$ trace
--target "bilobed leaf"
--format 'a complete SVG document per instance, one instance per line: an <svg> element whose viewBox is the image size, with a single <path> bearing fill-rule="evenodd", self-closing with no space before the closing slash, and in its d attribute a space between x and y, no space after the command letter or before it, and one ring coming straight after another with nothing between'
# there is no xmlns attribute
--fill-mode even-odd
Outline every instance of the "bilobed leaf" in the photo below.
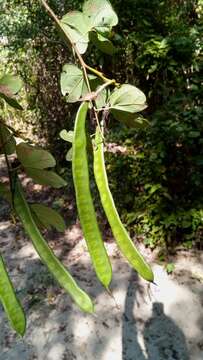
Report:
<svg viewBox="0 0 203 360"><path fill-rule="evenodd" d="M42 169L46 168L53 167L57 164L53 156L47 151L43 149L37 148L26 143L20 142L16 147L16 148L18 159L24 167L28 167L38 169Z"/></svg>
<svg viewBox="0 0 203 360"><path fill-rule="evenodd" d="M65 180L53 171L39 169L27 167L26 166L25 170L28 176L32 178L35 182L41 185L46 185L51 186L55 188L59 188L64 186L67 184Z"/></svg>
<svg viewBox="0 0 203 360"><path fill-rule="evenodd" d="M62 25L63 29L68 36L71 40L76 46L80 54L84 54L86 51L88 46L88 42L84 36L77 30L73 28L72 28L64 23L61 22L61 27Z"/></svg>
<svg viewBox="0 0 203 360"><path fill-rule="evenodd" d="M108 54L109 55L113 55L115 52L115 48L111 41L106 37L105 37L97 32L93 31L94 32L90 32L90 39L95 46L104 53Z"/></svg>
<svg viewBox="0 0 203 360"><path fill-rule="evenodd" d="M6 95L9 96L15 95L19 92L22 87L23 84L21 79L20 78L9 74L5 74L4 76L0 78L0 92L4 92L3 93L7 91L8 92L4 94ZM5 91L2 91L3 90Z"/></svg>
<svg viewBox="0 0 203 360"><path fill-rule="evenodd" d="M88 93L88 91L84 78L82 70L77 67L77 66L70 64L65 64L63 67L60 80L60 84L62 93L65 97L66 94L66 101L72 103L77 102L80 98ZM88 75L90 82L91 80L97 78L93 75Z"/></svg>
<svg viewBox="0 0 203 360"><path fill-rule="evenodd" d="M88 19L82 12L78 11L72 11L70 12L69 12L65 15L62 17L61 21L64 23L77 30L84 36L86 36L87 42L88 40L88 33L90 29L90 23Z"/></svg>
<svg viewBox="0 0 203 360"><path fill-rule="evenodd" d="M0 125L0 130L1 134L0 141L0 154L6 152L7 155L10 155L14 153L16 149L16 143L15 139L12 134L7 127L1 124Z"/></svg>
<svg viewBox="0 0 203 360"><path fill-rule="evenodd" d="M73 139L74 133L73 131L67 131L66 129L62 129L64 130L61 130L60 134L59 134L62 140L63 139L65 141L72 143Z"/></svg>
<svg viewBox="0 0 203 360"><path fill-rule="evenodd" d="M86 90L87 93L87 88L84 79L82 70L77 67L77 66L71 64L67 64L63 66L63 67L60 80L61 90L63 95L67 95L66 99L67 99L68 102L73 103L79 100L82 95Z"/></svg>
<svg viewBox="0 0 203 360"><path fill-rule="evenodd" d="M143 110L147 107L146 102L146 98L143 92L134 86L128 84L124 84L119 88L113 91L109 98L110 107L111 111L115 110L120 111L124 112L133 113L139 112Z"/></svg>
<svg viewBox="0 0 203 360"><path fill-rule="evenodd" d="M78 11L72 11L63 16L60 22L64 30L70 38L71 40L76 46L78 50L81 54L85 53L87 49L89 40L89 36L88 33L90 29L90 25L89 24L88 19L82 12Z"/></svg>
<svg viewBox="0 0 203 360"><path fill-rule="evenodd" d="M39 220L40 222L45 228L50 229L50 227L54 227L57 230L61 232L65 231L66 226L64 221L60 214L58 212L51 208L44 205L38 204L31 204L30 206L32 211L33 211Z"/></svg>
<svg viewBox="0 0 203 360"><path fill-rule="evenodd" d="M107 0L89 0L84 3L83 8L83 12L88 18L91 25L91 29L94 29L104 35L105 34L109 33L109 32L113 26L117 25L118 21L118 18L111 5L109 1Z"/></svg>

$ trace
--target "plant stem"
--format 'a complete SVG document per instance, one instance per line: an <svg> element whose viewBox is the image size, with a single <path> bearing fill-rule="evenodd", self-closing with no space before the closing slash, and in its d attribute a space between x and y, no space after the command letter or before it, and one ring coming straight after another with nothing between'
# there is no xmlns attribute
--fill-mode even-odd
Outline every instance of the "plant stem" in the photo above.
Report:
<svg viewBox="0 0 203 360"><path fill-rule="evenodd" d="M63 33L65 37L69 42L72 48L75 52L82 68L83 73L85 82L87 86L89 93L91 93L91 89L88 77L87 70L86 70L88 67L91 72L93 68L92 68L85 64L85 63L80 53L77 48L76 44L72 42L71 38L69 36L65 31L62 26L60 21L58 18L49 6L46 1L47 0L40 0L43 5L50 16L54 21L58 27ZM97 112L96 111L96 104L94 100L92 102L91 100L89 101L92 106L94 112L94 116L97 124L101 132L101 130ZM109 81L110 79L105 78L102 74L101 72L99 76L105 79L105 82ZM96 70L95 70L96 72L98 71Z"/></svg>
<svg viewBox="0 0 203 360"><path fill-rule="evenodd" d="M86 69L93 73L99 77L106 83L110 81L111 81L109 78L105 77L103 73L93 68L85 63L82 57L77 48L76 44L72 42L72 41L68 34L64 31L63 26L62 26L60 21L56 15L53 11L49 6L46 1L47 0L40 0L43 5L50 16L54 21L57 25L58 27L63 33L66 39L68 39L69 42L71 46L74 50L77 56L82 68L84 75L85 80L88 87L88 91L90 91L90 87L88 85L89 81L88 80ZM119 86L120 84L115 81L117 80L113 79L112 78L112 85L113 83L115 86Z"/></svg>
<svg viewBox="0 0 203 360"><path fill-rule="evenodd" d="M1 127L0 128L0 141L2 145L3 143L2 148L3 146L4 155L7 167L9 182L9 184L11 192L12 194L12 184L11 169L10 165L6 151L6 150L3 137Z"/></svg>
<svg viewBox="0 0 203 360"><path fill-rule="evenodd" d="M72 48L75 52L77 56L83 71L85 81L88 88L88 91L91 92L91 90L90 86L86 69L86 65L80 53L79 52L75 43L73 43L71 39L65 30L64 30L62 25L60 21L53 11L49 6L45 0L40 0L43 5L47 11L50 16L54 21L58 27L63 33L65 37L69 42Z"/></svg>
<svg viewBox="0 0 203 360"><path fill-rule="evenodd" d="M99 87L96 91L96 96L98 96L100 92L101 92L107 87L111 85L113 85L115 80L113 79L111 80L109 80Z"/></svg>
<svg viewBox="0 0 203 360"><path fill-rule="evenodd" d="M115 79L110 79L105 76L104 75L103 73L94 68L93 68L90 66L86 64L85 65L86 69L93 73L99 77L106 83L109 83L107 82L111 81L111 84L115 85L116 87L120 86L120 83L117 83Z"/></svg>

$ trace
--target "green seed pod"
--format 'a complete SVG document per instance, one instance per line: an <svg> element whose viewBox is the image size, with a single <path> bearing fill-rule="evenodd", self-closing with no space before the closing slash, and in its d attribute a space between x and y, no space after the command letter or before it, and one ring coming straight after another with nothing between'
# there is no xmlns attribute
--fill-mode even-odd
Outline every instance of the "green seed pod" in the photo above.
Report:
<svg viewBox="0 0 203 360"><path fill-rule="evenodd" d="M94 174L96 182L100 195L101 202L110 225L114 236L117 243L122 253L126 258L135 270L145 279L152 282L154 278L153 273L150 267L146 262L135 246L133 242L129 236L120 219L119 215L115 206L113 198L109 188L107 176L105 166L103 146L103 140L101 132L99 128L97 127L95 139L94 154Z"/></svg>
<svg viewBox="0 0 203 360"><path fill-rule="evenodd" d="M73 178L76 196L77 207L83 232L88 248L91 257L97 276L103 285L108 288L110 282L112 277L112 271L110 262L105 248L102 239L98 225L94 208L93 202L90 191L88 163L86 147L87 143L85 125L88 107L88 102L83 102L80 107L77 114L75 123L73 145L72 166Z"/></svg>
<svg viewBox="0 0 203 360"><path fill-rule="evenodd" d="M20 303L16 296L14 289L6 269L2 256L0 254L0 300L8 317L13 328L19 335L23 336L25 332L26 326L26 320L24 312Z"/></svg>
<svg viewBox="0 0 203 360"><path fill-rule="evenodd" d="M59 260L54 254L41 234L33 219L29 206L26 201L23 192L20 182L16 179L14 187L14 206L15 210L21 221L25 230L29 236L35 248L41 259L58 282L69 294L75 302L83 311L92 313L94 310L92 302L88 295L77 285L75 281L70 274Z"/></svg>

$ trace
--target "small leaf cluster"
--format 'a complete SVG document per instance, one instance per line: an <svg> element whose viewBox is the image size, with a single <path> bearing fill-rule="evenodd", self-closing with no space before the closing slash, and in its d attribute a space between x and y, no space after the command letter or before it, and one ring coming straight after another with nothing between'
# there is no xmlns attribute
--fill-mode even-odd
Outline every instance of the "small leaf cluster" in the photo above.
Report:
<svg viewBox="0 0 203 360"><path fill-rule="evenodd" d="M53 170L56 165L56 161L50 152L39 147L29 144L29 142L24 142L13 128L7 126L3 119L0 119L0 154L11 155L16 155L15 166L18 170L22 170L37 184L49 186L56 188L62 187L66 185L66 181ZM10 106L18 110L22 110L22 107L19 103L16 97L20 91L23 85L22 80L18 77L11 74L5 74L0 79L0 97ZM32 206L33 211L38 223L48 229L51 225L60 231L65 231L65 224L63 219L56 211L45 206L36 204ZM12 206L12 189L7 187L4 183L0 183L0 196L4 197ZM47 216L49 220L46 220Z"/></svg>
<svg viewBox="0 0 203 360"><path fill-rule="evenodd" d="M146 97L137 87L127 84L119 85L114 80L108 79L101 73L89 67L90 72L94 74L86 74L86 67L80 55L86 51L89 40L98 45L105 52L110 45L111 51L113 46L108 39L111 30L118 22L117 16L108 1L89 0L84 3L83 12L71 12L64 16L60 22L60 26L78 57L82 70L75 65L69 64L64 66L61 78L61 86L63 95L67 95L67 102L83 101L87 112L88 108L87 100L97 119L96 111L103 113L111 114L117 120L132 126L137 120L135 114L146 107ZM51 250L40 232L41 226L49 229L52 225L59 231L64 231L66 225L60 215L53 210L41 204L27 204L18 175L21 169L38 184L51 186L58 188L66 185L66 181L52 170L57 163L49 152L36 146L31 145L29 141L19 140L15 130L7 126L2 119L1 140L1 147L6 159L10 183L10 190L4 183L0 184L0 194L8 201L23 225L40 257L61 285L72 297L82 310L90 312L94 311L91 299L77 285L69 273ZM120 221L118 214L115 209L116 225L111 221L119 246L129 261L140 274L149 281L153 281L153 273L137 250ZM0 283L0 298L13 327L17 332L23 335L25 330L25 317L12 285L9 289L11 295L12 303L8 299ZM21 80L11 75L4 75L1 80L1 97L10 106L22 110L21 106L14 96L19 92L22 85ZM101 259L105 252L104 245L101 239L102 254L98 254L98 248L93 245L93 252L96 256L95 260L98 265L97 274L99 274ZM62 130L60 135L65 141L72 142L72 133ZM5 283L9 284L9 278L6 274L5 266L2 262L2 271ZM8 157L16 153L16 161L11 165ZM74 177L76 185L78 170L82 172L80 162ZM102 280L103 284L108 288L111 278L110 270L107 283ZM76 118L81 117L82 122L86 120L79 112ZM71 151L66 156L67 161L71 159ZM109 198L114 209L113 200L109 191ZM81 139L77 138L77 143L80 149ZM106 88L111 85L115 87L112 91ZM73 169L77 159L73 158ZM20 318L15 318L17 310ZM106 277L104 268L101 273ZM92 232L89 237L95 238ZM87 184L88 189L88 176L86 174ZM84 130L84 145L86 143ZM77 154L79 162L81 155ZM74 140L74 149L77 144ZM100 129L99 119L97 124ZM87 221L92 222L91 217ZM22 325L19 331L19 323ZM88 215L85 210L84 216ZM88 163L86 170L88 174Z"/></svg>
<svg viewBox="0 0 203 360"><path fill-rule="evenodd" d="M118 21L118 18L111 5L108 0L87 0L83 6L82 11L72 11L63 16L61 20L61 25L65 32L77 48L80 54L84 54L87 50L89 41L93 42L98 48L104 52L112 54L114 51L113 45L109 39L109 36L113 26L117 25Z"/></svg>

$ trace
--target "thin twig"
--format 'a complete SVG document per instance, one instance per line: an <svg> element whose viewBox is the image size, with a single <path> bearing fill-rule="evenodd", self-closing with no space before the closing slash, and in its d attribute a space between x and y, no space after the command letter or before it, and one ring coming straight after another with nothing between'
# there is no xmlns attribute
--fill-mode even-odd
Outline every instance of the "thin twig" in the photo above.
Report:
<svg viewBox="0 0 203 360"><path fill-rule="evenodd" d="M99 77L105 82L109 82L109 80L113 81L112 82L115 86L119 86L120 84L115 81L117 80L113 79L110 79L106 77L105 77L103 73L93 68L85 63L80 53L77 48L76 44L72 42L71 38L70 37L65 31L60 21L56 15L47 3L46 0L40 0L43 5L47 11L51 18L52 18L59 28L63 33L66 39L68 39L69 42L71 46L74 50L77 56L83 70L87 85L88 87L88 79L86 69L95 74ZM90 91L90 88L88 88L88 91Z"/></svg>
<svg viewBox="0 0 203 360"><path fill-rule="evenodd" d="M90 66L86 64L85 65L86 69L93 73L99 77L106 83L110 81L111 81L111 83L117 87L120 86L120 83L116 82L116 80L114 79L110 79L106 77L103 73L94 68L93 68Z"/></svg>
<svg viewBox="0 0 203 360"><path fill-rule="evenodd" d="M0 119L0 123L4 126L8 128L10 131L11 129L12 134L16 137L18 137L24 140L25 141L30 141L30 139L24 136L21 132L16 130L11 126L5 123L3 119L1 117ZM33 140L32 142L34 143Z"/></svg>
<svg viewBox="0 0 203 360"><path fill-rule="evenodd" d="M78 59L82 69L84 77L84 79L88 89L88 92L91 93L91 88L87 72L87 69L92 72L94 73L102 79L105 83L104 89L107 85L114 84L115 86L119 86L119 84L113 79L109 79L105 77L102 73L91 67L84 62L83 58L78 50L76 45L71 39L67 32L64 29L60 21L56 15L47 3L46 0L40 0L43 5L50 16L54 21L58 27L63 33L66 39L68 40ZM90 98L88 101L89 101L92 107L94 112L94 116L97 124L103 137L103 136L100 125L98 115L96 109L96 104L95 100Z"/></svg>

